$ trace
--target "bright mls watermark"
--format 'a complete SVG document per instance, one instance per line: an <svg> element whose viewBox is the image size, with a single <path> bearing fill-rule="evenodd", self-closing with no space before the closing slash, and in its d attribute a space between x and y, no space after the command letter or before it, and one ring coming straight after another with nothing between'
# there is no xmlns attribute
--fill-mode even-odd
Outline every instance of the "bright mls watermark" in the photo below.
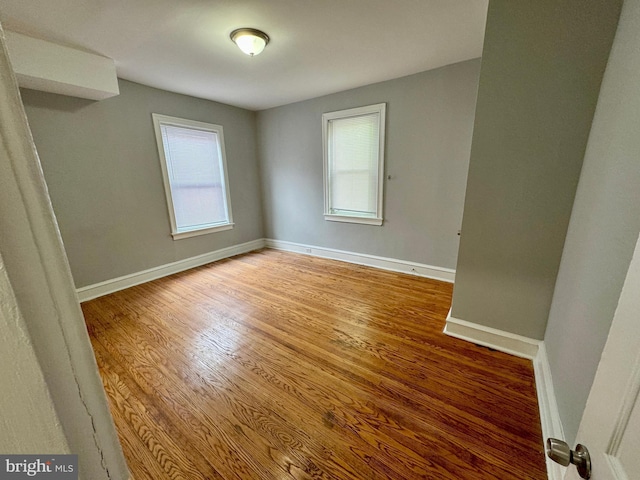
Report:
<svg viewBox="0 0 640 480"><path fill-rule="evenodd" d="M36 479L59 480L78 480L78 455L0 455L0 480Z"/></svg>

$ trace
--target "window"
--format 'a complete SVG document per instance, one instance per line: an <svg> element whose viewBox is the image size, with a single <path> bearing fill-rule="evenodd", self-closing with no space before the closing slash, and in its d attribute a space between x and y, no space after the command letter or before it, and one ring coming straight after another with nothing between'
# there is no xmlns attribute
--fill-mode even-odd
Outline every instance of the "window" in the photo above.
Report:
<svg viewBox="0 0 640 480"><path fill-rule="evenodd" d="M384 158L385 104L380 104L323 114L324 179L325 193L325 220L382 225Z"/></svg>
<svg viewBox="0 0 640 480"><path fill-rule="evenodd" d="M227 174L223 132L222 126L166 116L157 114L152 114L163 176L171 225L171 232L174 240L233 228Z"/></svg>

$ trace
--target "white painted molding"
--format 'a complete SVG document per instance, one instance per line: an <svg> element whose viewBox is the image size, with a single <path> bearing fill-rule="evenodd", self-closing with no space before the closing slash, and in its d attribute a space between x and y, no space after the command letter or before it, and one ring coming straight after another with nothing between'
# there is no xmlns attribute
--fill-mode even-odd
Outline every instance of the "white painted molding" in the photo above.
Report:
<svg viewBox="0 0 640 480"><path fill-rule="evenodd" d="M87 286L77 289L78 298L80 302L86 301L153 280L233 256L259 249L264 248L265 244L264 238L224 248L211 252L149 269Z"/></svg>
<svg viewBox="0 0 640 480"><path fill-rule="evenodd" d="M100 100L118 95L119 91L115 63L112 59L9 31L5 31L6 41L13 69L20 87L94 100Z"/></svg>
<svg viewBox="0 0 640 480"><path fill-rule="evenodd" d="M458 319L451 316L451 311L449 311L446 322L444 333L450 336L464 340L517 356L533 360L538 353L540 341L489 327Z"/></svg>
<svg viewBox="0 0 640 480"><path fill-rule="evenodd" d="M412 262L326 248L268 239L259 239L246 243L225 248L187 259L163 265L142 271L76 289L80 303L86 301L121 290L222 259L259 249L265 247L343 261L388 270L406 273L453 283L455 276L455 270L438 267Z"/></svg>
<svg viewBox="0 0 640 480"><path fill-rule="evenodd" d="M316 246L271 239L265 239L266 247L286 251L304 254L324 258L338 260L350 263L368 266L386 270L405 273L424 277L447 282L453 283L455 279L455 270L451 269L402 260L383 257Z"/></svg>
<svg viewBox="0 0 640 480"><path fill-rule="evenodd" d="M517 356L532 360L533 364L541 425L543 446L549 437L564 439L564 435L551 375L551 371L544 342L451 317L451 311L449 311L444 331L447 335ZM546 465L549 480L563 480L566 469L546 457Z"/></svg>
<svg viewBox="0 0 640 480"><path fill-rule="evenodd" d="M550 367L544 342L540 342L538 353L533 361L534 370L542 433L544 444L548 438L564 439L564 433L553 385ZM554 462L545 455L547 471L549 480L562 480L567 469Z"/></svg>

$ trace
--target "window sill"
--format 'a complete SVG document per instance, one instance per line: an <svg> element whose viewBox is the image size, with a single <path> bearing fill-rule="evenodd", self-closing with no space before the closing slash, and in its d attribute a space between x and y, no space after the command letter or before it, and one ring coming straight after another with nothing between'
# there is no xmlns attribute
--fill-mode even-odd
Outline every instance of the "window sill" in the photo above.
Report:
<svg viewBox="0 0 640 480"><path fill-rule="evenodd" d="M365 217L347 216L341 215L325 214L324 216L325 220L332 221L350 223L355 223L381 226L383 222L382 218Z"/></svg>
<svg viewBox="0 0 640 480"><path fill-rule="evenodd" d="M173 240L177 240L196 236L209 234L213 233L232 229L234 227L234 223L229 223L201 229L179 232L173 232L172 234Z"/></svg>

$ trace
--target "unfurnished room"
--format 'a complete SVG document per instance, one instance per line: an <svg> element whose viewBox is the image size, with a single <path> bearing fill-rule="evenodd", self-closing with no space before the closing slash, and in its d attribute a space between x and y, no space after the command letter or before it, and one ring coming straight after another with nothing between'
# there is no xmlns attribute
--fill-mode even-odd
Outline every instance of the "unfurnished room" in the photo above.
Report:
<svg viewBox="0 0 640 480"><path fill-rule="evenodd" d="M640 0L129 0L0 0L0 356L4 385L0 398L0 479L48 477L68 480L423 479L446 480L635 479L640 462Z"/></svg>

